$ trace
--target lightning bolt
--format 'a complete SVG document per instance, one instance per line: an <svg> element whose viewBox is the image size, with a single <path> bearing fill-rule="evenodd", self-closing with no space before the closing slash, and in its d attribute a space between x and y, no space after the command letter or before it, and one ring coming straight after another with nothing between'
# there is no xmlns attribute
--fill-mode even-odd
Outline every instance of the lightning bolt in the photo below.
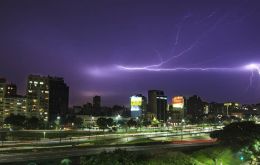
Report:
<svg viewBox="0 0 260 165"><path fill-rule="evenodd" d="M166 72L183 71L227 71L238 70L238 68L222 68L214 67L210 68L209 66L209 68L205 67L206 68L198 67L199 68L194 67L188 68L189 67L184 67L168 68L159 68L143 67L127 67L119 65L117 65L117 67L119 70L132 71L142 71L159 72Z"/></svg>
<svg viewBox="0 0 260 165"><path fill-rule="evenodd" d="M253 64L246 65L244 68L247 70L251 71L251 73L249 79L249 86L248 84L247 92L253 85L253 81L255 73L256 72L260 77L260 64L251 63Z"/></svg>

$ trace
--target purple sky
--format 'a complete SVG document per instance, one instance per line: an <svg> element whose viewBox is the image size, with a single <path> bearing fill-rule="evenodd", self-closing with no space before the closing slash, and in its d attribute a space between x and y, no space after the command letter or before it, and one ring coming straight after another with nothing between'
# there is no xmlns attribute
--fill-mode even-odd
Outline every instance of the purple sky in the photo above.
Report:
<svg viewBox="0 0 260 165"><path fill-rule="evenodd" d="M81 104L91 100L93 95L101 95L103 104L107 105L120 104L128 104L129 96L136 93L147 95L147 89L159 89L164 90L167 96L182 95L188 96L197 94L207 101L238 101L244 103L253 103L260 102L260 74L255 70L253 76L250 70L237 69L223 70L218 68L240 68L251 63L260 63L260 0L172 0L168 1L160 0L126 0L82 1L48 0L37 1L33 0L0 0L0 75L17 84L21 94L25 93L26 78L28 74L36 74L58 76L64 77L65 81L70 87L70 105ZM158 64L164 61L163 65L151 69L174 68L196 68L188 71L181 70L173 71L145 71L145 66ZM130 68L135 67L143 69L129 71L118 68L119 65ZM202 71L197 68L217 68L207 71Z"/></svg>

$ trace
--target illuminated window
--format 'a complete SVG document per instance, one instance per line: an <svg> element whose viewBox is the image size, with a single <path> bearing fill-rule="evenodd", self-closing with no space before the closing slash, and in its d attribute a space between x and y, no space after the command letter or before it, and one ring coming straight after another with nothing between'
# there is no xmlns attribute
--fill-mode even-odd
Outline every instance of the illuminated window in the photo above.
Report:
<svg viewBox="0 0 260 165"><path fill-rule="evenodd" d="M45 91L45 93L49 93L49 91Z"/></svg>
<svg viewBox="0 0 260 165"><path fill-rule="evenodd" d="M41 82L39 83L42 85L45 83Z"/></svg>
<svg viewBox="0 0 260 165"><path fill-rule="evenodd" d="M32 93L32 90L28 90L29 93Z"/></svg>

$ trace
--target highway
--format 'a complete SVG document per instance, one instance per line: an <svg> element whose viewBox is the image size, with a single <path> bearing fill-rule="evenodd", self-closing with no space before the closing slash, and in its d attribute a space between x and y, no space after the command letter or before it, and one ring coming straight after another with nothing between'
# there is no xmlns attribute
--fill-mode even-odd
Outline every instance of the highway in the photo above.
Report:
<svg viewBox="0 0 260 165"><path fill-rule="evenodd" d="M154 137L167 137L185 135L193 135L205 133L210 133L211 131L219 129L220 128L214 129L188 129L186 128L181 131L176 131L167 132L169 131L151 132L137 132L133 133L117 134L109 134L93 135L87 136L73 137L65 138L59 139L61 138L47 139L36 140L22 141L5 141L3 145L6 147L1 149L0 150L1 151L11 150L15 149L27 147L28 148L39 147L39 145L44 145L49 144L59 146L61 145L60 143L62 142L62 145L67 145L65 144L70 145L74 142L79 143L83 143L100 140L104 140L122 138L128 139L130 137L137 137L141 138L145 136L149 138Z"/></svg>
<svg viewBox="0 0 260 165"><path fill-rule="evenodd" d="M50 159L63 158L75 156L81 156L95 154L102 153L100 152L106 151L110 152L116 150L116 149L120 149L128 151L145 151L145 150L149 151L156 150L161 149L159 150L168 149L184 149L188 147L190 148L193 147L198 147L214 145L216 143L212 142L198 142L200 143L195 143L175 144L165 144L155 145L137 146L109 147L89 148L74 148L63 150L53 150L49 151L33 152L20 153L4 154L0 154L0 163L9 163L20 162L37 160Z"/></svg>
<svg viewBox="0 0 260 165"><path fill-rule="evenodd" d="M160 132L146 133L124 134L115 134L103 135L85 136L69 139L62 139L62 141L59 140L61 139L48 139L40 141L30 141L24 142L6 143L3 148L0 148L0 153L3 152L10 151L12 152L20 150L26 150L30 149L31 150L36 149L61 148L65 148L70 147L75 143L79 145L82 144L87 144L91 145L92 143L92 146L95 141L103 141L106 143L103 145L120 145L125 144L131 141L139 139L153 139L157 141L168 141L171 139L179 139L182 135L183 137L187 136L192 137L198 135L208 135L209 131L203 132L186 132L182 131L184 132L178 133Z"/></svg>

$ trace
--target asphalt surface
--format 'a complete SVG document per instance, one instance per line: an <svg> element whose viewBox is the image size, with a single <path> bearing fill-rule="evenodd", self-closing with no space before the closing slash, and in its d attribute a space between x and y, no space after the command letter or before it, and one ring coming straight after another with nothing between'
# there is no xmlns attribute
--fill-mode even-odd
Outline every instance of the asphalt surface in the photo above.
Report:
<svg viewBox="0 0 260 165"><path fill-rule="evenodd" d="M128 151L143 151L148 150L153 151L151 150L166 149L184 149L188 147L190 148L193 147L200 147L214 145L215 143L188 143L184 144L170 144L156 145L136 146L113 147L109 147L91 148L86 148L78 149L74 148L63 150L54 150L50 151L32 152L20 153L4 154L0 154L0 163L11 163L28 161L49 159L64 158L69 157L80 156L96 154L100 153L104 151L110 152L116 150L116 149L120 149Z"/></svg>

